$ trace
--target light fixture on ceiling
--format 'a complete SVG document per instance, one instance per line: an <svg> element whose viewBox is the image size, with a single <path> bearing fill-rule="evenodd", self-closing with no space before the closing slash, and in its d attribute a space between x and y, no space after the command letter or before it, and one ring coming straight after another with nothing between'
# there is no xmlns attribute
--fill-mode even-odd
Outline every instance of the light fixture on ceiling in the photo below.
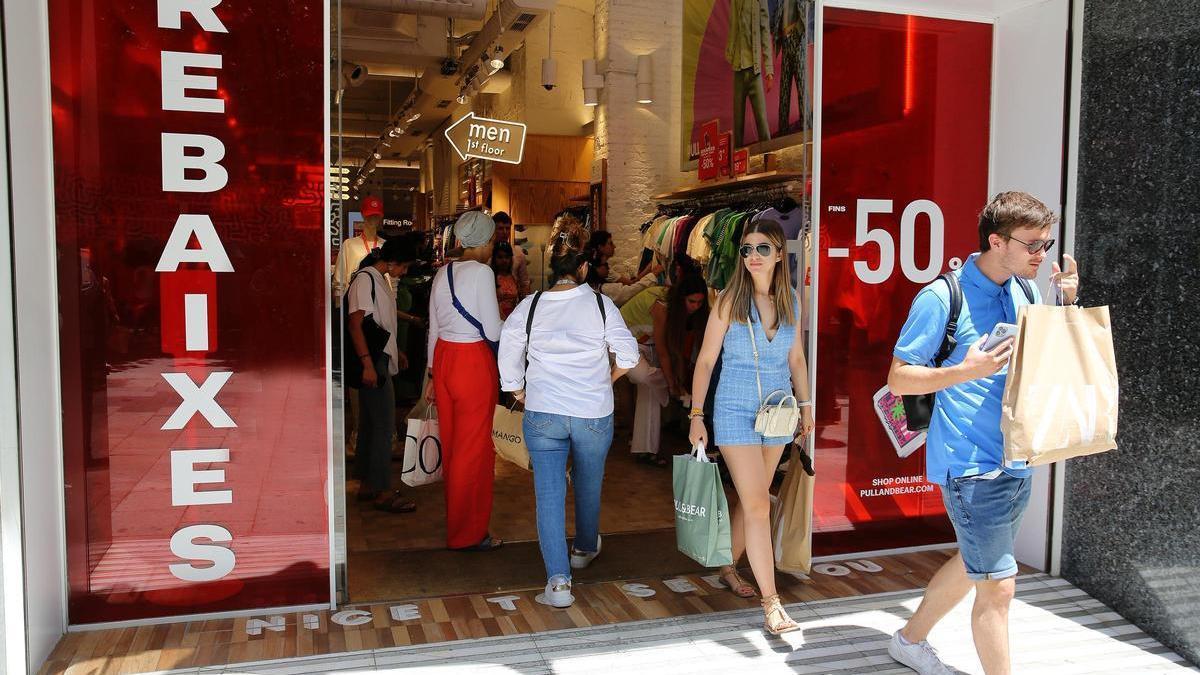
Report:
<svg viewBox="0 0 1200 675"><path fill-rule="evenodd" d="M376 160L378 160L382 158L381 152L378 150L376 150L372 152L372 157Z"/></svg>
<svg viewBox="0 0 1200 675"><path fill-rule="evenodd" d="M503 58L504 51L503 47L498 45L496 48L493 56L489 63L493 71L498 71L504 67L504 56Z"/></svg>
<svg viewBox="0 0 1200 675"><path fill-rule="evenodd" d="M467 101L467 97L465 92L461 92L456 98L456 102L461 105L465 104Z"/></svg>
<svg viewBox="0 0 1200 675"><path fill-rule="evenodd" d="M637 56L636 82L637 98L637 103L642 104L649 104L653 102L653 64L651 55L646 54Z"/></svg>

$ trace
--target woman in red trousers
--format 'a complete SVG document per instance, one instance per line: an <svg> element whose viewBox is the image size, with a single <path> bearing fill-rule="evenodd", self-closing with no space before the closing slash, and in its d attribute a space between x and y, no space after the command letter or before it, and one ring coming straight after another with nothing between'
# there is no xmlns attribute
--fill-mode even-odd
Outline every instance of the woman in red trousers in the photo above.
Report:
<svg viewBox="0 0 1200 675"><path fill-rule="evenodd" d="M489 265L495 224L490 216L478 211L465 213L454 226L454 236L464 250L462 257L438 270L431 289L428 355L431 366L426 398L436 404L442 445L444 482L447 514L447 545L449 549L488 551L501 547L502 541L491 536L488 529L492 507L494 474L493 417L498 397L498 375L495 351L501 329L494 272Z"/></svg>

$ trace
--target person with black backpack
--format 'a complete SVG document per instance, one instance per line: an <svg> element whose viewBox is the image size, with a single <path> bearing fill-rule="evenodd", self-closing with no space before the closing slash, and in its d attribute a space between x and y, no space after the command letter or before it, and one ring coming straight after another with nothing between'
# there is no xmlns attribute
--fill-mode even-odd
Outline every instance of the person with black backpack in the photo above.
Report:
<svg viewBox="0 0 1200 675"><path fill-rule="evenodd" d="M925 456L927 479L941 488L943 502L955 531L959 550L932 578L921 604L904 628L894 634L888 648L893 659L922 674L951 673L926 639L932 628L972 590L976 591L971 627L979 658L987 675L1009 674L1008 608L1015 591L1015 537L1031 493L1031 469L1006 464L1000 423L1002 399L1013 340L1007 339L985 351L989 336L999 323L1015 323L1020 306L1040 303L1039 290L1031 283L1055 242L1050 236L1057 217L1041 202L1025 192L1004 192L994 197L979 216L980 253L973 254L959 270L943 276L918 293L897 342L887 382L893 394L904 396L911 429L929 425ZM1078 268L1072 257L1064 255L1065 271L1055 262L1051 281L1065 305L1077 300Z"/></svg>
<svg viewBox="0 0 1200 675"><path fill-rule="evenodd" d="M638 344L612 300L584 284L589 266L583 254L586 233L581 227L569 225L551 233L550 254L553 288L522 300L504 324L498 353L501 387L526 404L523 431L534 476L539 543L548 579L544 593L535 597L538 602L562 609L572 604L571 569L585 569L600 552L599 516L605 463L613 435L613 383L640 362ZM565 508L568 457L575 498L575 537L570 554L566 545ZM610 365L609 353L615 354L615 367Z"/></svg>
<svg viewBox="0 0 1200 675"><path fill-rule="evenodd" d="M385 274L401 279L417 258L417 250L411 238L389 239L365 258L352 278L343 303L345 344L349 346L344 368L344 380L347 386L358 389L359 399L358 433L355 451L355 475L360 481L358 501L374 501L377 509L398 513L415 511L416 505L390 489L392 442L395 431L395 402L392 377L408 366L406 355L400 351L396 340L397 318L395 295Z"/></svg>

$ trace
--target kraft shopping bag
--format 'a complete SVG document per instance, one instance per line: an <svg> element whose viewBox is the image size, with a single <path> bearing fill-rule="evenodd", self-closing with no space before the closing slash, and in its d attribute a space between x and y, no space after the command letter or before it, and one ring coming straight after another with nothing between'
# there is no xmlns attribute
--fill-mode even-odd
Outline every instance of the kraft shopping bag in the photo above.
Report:
<svg viewBox="0 0 1200 675"><path fill-rule="evenodd" d="M673 484L677 546L679 551L706 567L716 567L732 564L732 551L729 509L717 465L709 460L702 445L698 445L691 453L675 456L673 460Z"/></svg>
<svg viewBox="0 0 1200 675"><path fill-rule="evenodd" d="M794 447L787 472L779 490L772 520L772 535L777 569L782 571L809 574L811 567L812 550L811 546L813 503L815 476L811 460L800 447Z"/></svg>
<svg viewBox="0 0 1200 675"><path fill-rule="evenodd" d="M1035 466L1115 449L1118 420L1118 379L1108 306L1093 308L1045 306L1023 307L1019 316L1017 334L1003 398L1001 426L1005 441L1005 459L1007 464Z"/></svg>
<svg viewBox="0 0 1200 675"><path fill-rule="evenodd" d="M422 405L414 409L407 423L401 481L406 485L416 487L442 481L442 450L436 408L432 405Z"/></svg>
<svg viewBox="0 0 1200 675"><path fill-rule="evenodd" d="M497 405L494 412L493 423L493 439L496 453L506 460L527 471L531 470L531 464L528 447L525 442L523 426L524 412L501 405Z"/></svg>

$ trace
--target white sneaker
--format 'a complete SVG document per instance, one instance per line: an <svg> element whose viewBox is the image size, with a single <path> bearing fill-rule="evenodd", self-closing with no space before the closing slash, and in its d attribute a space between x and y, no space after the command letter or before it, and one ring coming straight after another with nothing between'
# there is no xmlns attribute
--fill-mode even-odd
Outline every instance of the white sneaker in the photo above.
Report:
<svg viewBox="0 0 1200 675"><path fill-rule="evenodd" d="M888 652L891 658L900 663L923 675L950 675L955 672L947 667L941 660L936 651L927 641L909 644L902 642L899 630L893 635L888 647Z"/></svg>
<svg viewBox="0 0 1200 675"><path fill-rule="evenodd" d="M563 575L555 575L549 579L543 594L538 594L534 599L539 603L562 609L569 607L573 604L575 599L571 592L572 584L571 580Z"/></svg>
<svg viewBox="0 0 1200 675"><path fill-rule="evenodd" d="M570 568L579 570L588 567L595 558L600 554L602 539L599 534L597 537L597 550L594 552L583 552L576 550L573 545L570 557Z"/></svg>

